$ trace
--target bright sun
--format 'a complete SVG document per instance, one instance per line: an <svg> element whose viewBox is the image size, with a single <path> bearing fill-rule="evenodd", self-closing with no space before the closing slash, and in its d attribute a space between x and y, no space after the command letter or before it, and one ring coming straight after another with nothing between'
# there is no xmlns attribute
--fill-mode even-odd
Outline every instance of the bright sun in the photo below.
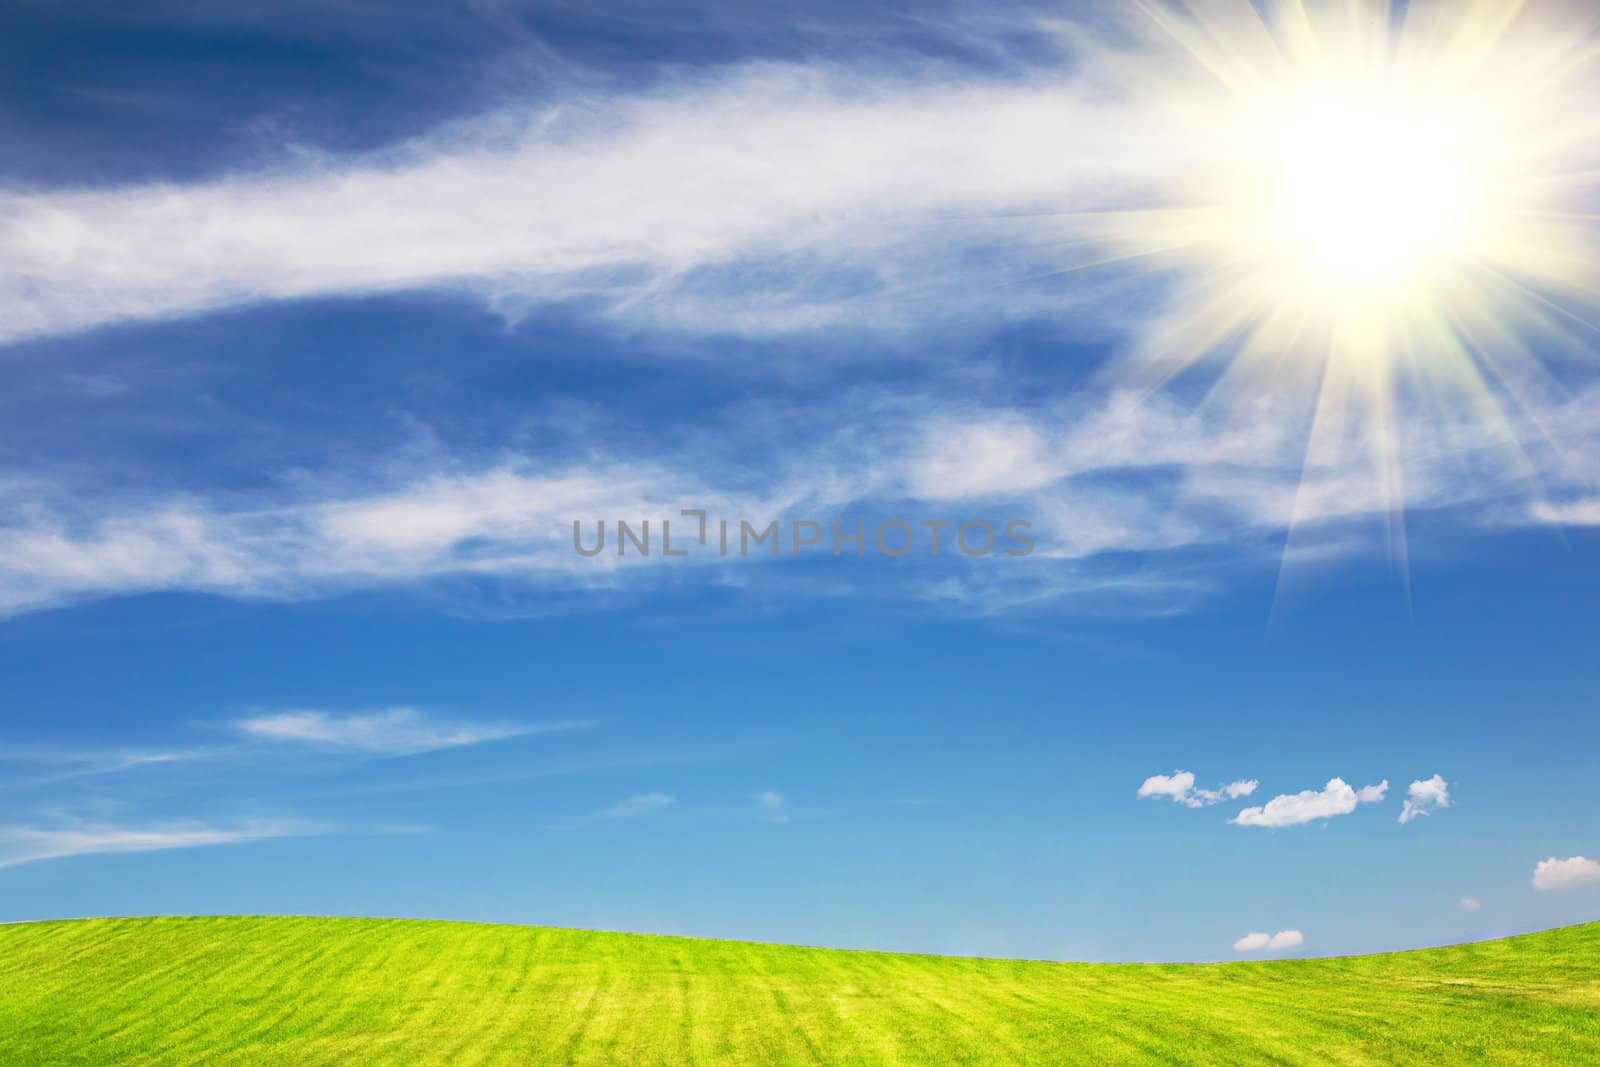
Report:
<svg viewBox="0 0 1600 1067"><path fill-rule="evenodd" d="M1064 219L1111 259L1147 262L1170 278L1132 362L1164 380L1203 360L1226 359L1225 384L1254 376L1282 394L1302 384L1315 403L1307 470L1352 439L1362 440L1397 514L1401 503L1400 416L1412 397L1434 411L1471 410L1515 441L1505 404L1554 356L1592 352L1594 329L1582 315L1600 293L1595 227L1600 173L1600 128L1591 116L1600 100L1600 65L1593 0L1413 0L1404 11L1377 0L1140 0L1135 9L1143 44L1106 65L1140 128L1167 161L1153 187L1131 194L1153 206Z"/></svg>
<svg viewBox="0 0 1600 1067"><path fill-rule="evenodd" d="M1469 141L1465 119L1449 108L1388 99L1379 87L1335 85L1292 93L1249 116L1255 158L1245 157L1260 184L1241 199L1241 241L1259 244L1255 253L1279 261L1282 269L1299 284L1331 301L1380 298L1394 287L1422 282L1473 250L1483 231L1493 225L1490 160Z"/></svg>

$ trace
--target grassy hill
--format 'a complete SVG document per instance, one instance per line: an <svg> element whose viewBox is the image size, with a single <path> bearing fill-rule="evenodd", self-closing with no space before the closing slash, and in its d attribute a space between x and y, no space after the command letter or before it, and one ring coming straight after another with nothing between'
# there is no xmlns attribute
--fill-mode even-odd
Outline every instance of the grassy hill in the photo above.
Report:
<svg viewBox="0 0 1600 1067"><path fill-rule="evenodd" d="M0 927L0 1064L354 1064L1000 1063L1127 1062L1208 1063L1600 1063L1600 924L1446 949L1331 960L1185 965L1053 964L853 952L553 929L414 921L236 917L91 920Z"/></svg>

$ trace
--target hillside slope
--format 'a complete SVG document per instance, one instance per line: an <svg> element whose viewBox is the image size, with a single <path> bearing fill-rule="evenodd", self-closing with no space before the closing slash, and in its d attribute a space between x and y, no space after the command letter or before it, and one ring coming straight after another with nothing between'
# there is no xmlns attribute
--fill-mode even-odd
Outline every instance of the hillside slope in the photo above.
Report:
<svg viewBox="0 0 1600 1067"><path fill-rule="evenodd" d="M389 920L230 917L91 920L0 927L0 1064L522 1064L1139 1062L1247 1063L1538 1062L1600 1063L1600 923L1455 948L1334 960L1185 965L1046 964L840 951L525 927Z"/></svg>

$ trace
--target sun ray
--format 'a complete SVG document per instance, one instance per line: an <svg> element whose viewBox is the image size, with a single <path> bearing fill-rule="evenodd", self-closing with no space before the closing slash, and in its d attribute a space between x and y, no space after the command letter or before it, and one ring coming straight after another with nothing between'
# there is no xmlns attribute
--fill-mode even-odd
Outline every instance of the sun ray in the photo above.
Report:
<svg viewBox="0 0 1600 1067"><path fill-rule="evenodd" d="M1097 243L1103 252L1067 269L1136 261L1167 276L1165 295L1123 368L1154 389L1204 362L1221 366L1208 393L1262 384L1281 391L1303 377L1312 414L1290 528L1320 513L1323 488L1313 483L1357 444L1386 504L1390 549L1403 572L1409 556L1404 518L1408 420L1423 416L1442 426L1462 419L1519 453L1518 469L1533 470L1517 442L1539 406L1525 390L1543 361L1593 354L1597 323L1588 314L1600 299L1600 121L1588 115L1600 85L1600 15L1574 0L1417 0L1393 7L1382 0L1138 0L1140 47L1107 66L1145 128L1168 150L1173 164L1119 210L1057 216L1064 230Z"/></svg>

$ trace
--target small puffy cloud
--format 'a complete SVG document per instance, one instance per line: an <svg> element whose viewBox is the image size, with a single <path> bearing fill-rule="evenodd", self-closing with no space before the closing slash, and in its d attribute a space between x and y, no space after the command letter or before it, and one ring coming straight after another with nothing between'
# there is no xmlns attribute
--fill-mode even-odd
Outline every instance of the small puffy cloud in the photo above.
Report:
<svg viewBox="0 0 1600 1067"><path fill-rule="evenodd" d="M1448 790L1448 783L1439 774L1434 774L1430 779L1414 781L1409 785L1407 797L1398 820L1403 825L1417 817L1427 815L1436 810L1449 807L1451 802Z"/></svg>
<svg viewBox="0 0 1600 1067"><path fill-rule="evenodd" d="M776 791L768 790L755 795L755 802L765 820L772 823L786 823L791 819L786 798Z"/></svg>
<svg viewBox="0 0 1600 1067"><path fill-rule="evenodd" d="M1234 951L1240 953L1266 950L1275 951L1296 947L1303 943L1303 934L1298 930L1282 930L1270 935L1264 932L1252 932L1234 942Z"/></svg>
<svg viewBox="0 0 1600 1067"><path fill-rule="evenodd" d="M1255 792L1259 784L1258 780L1238 780L1227 784L1216 790L1199 789L1195 791L1194 798L1200 800L1206 805L1217 803L1224 799L1236 799L1248 796Z"/></svg>
<svg viewBox="0 0 1600 1067"><path fill-rule="evenodd" d="M436 719L415 708L399 707L374 712L339 715L317 710L293 710L256 715L234 723L235 728L252 740L296 744L388 756L398 756L500 740L529 734L575 728L588 724L573 722L533 725L510 723L477 723Z"/></svg>
<svg viewBox="0 0 1600 1067"><path fill-rule="evenodd" d="M662 793L646 793L631 796L596 814L593 818L606 819L617 819L637 817L662 809L675 803L676 797Z"/></svg>
<svg viewBox="0 0 1600 1067"><path fill-rule="evenodd" d="M1473 912L1479 910L1482 906L1481 900L1471 897L1464 897L1459 901L1461 910L1468 912Z"/></svg>
<svg viewBox="0 0 1600 1067"><path fill-rule="evenodd" d="M1600 882L1600 863L1580 855L1565 859L1549 858L1538 863L1531 878L1534 889L1541 891L1562 891Z"/></svg>
<svg viewBox="0 0 1600 1067"><path fill-rule="evenodd" d="M1247 796L1254 792L1259 783L1255 780L1236 780L1217 789L1195 789L1195 776L1192 772L1177 770L1171 775L1154 775L1147 778L1137 790L1137 798L1166 797L1187 807L1198 808L1209 806L1224 800Z"/></svg>
<svg viewBox="0 0 1600 1067"><path fill-rule="evenodd" d="M1276 796L1264 805L1244 809L1230 821L1237 825L1275 828L1301 824L1351 813L1359 804L1380 802L1387 793L1388 780L1356 790L1339 778L1332 778L1321 791L1307 790L1297 793Z"/></svg>
<svg viewBox="0 0 1600 1067"><path fill-rule="evenodd" d="M1193 790L1195 779L1194 773L1178 770L1172 775L1152 775L1143 782L1136 793L1138 798L1166 796L1182 803Z"/></svg>

